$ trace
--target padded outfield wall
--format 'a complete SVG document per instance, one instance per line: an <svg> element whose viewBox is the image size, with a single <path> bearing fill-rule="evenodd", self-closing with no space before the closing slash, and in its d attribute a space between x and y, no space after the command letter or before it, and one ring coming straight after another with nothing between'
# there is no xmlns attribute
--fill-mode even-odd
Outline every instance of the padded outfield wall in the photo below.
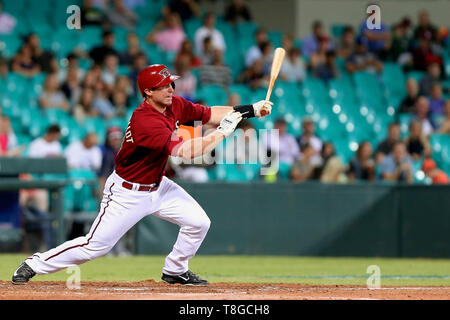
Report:
<svg viewBox="0 0 450 320"><path fill-rule="evenodd" d="M274 255L415 257L450 257L450 186L418 186L375 184L362 184L340 185L313 183L296 184L284 183L271 184L263 183L236 184L226 183L192 184L180 183L203 207L212 221L210 230L198 254L251 254ZM171 249L178 233L178 227L168 222L150 216L140 222L136 229L136 254L167 254Z"/></svg>

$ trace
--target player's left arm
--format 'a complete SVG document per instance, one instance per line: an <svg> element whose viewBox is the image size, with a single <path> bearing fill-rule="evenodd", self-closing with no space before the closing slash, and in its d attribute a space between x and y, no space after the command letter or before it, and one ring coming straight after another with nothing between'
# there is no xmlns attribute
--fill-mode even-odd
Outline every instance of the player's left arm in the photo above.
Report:
<svg viewBox="0 0 450 320"><path fill-rule="evenodd" d="M273 104L271 101L265 100L261 100L253 104L248 105L228 106L215 106L211 107L211 116L207 124L214 125L218 125L223 118L228 112L233 110L237 111L241 113L243 118L245 119L253 117L257 117L258 118L262 117L260 111L264 105L268 109L269 113L264 116L266 116L271 113L271 109Z"/></svg>

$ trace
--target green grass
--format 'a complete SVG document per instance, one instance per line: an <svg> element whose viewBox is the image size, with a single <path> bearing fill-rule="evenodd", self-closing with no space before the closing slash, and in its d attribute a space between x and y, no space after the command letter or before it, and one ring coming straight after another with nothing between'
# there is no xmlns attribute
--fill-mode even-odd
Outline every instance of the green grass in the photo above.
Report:
<svg viewBox="0 0 450 320"><path fill-rule="evenodd" d="M366 272L368 265L378 265L381 270L381 286L407 286L450 285L450 259L402 259L380 258L333 258L311 257L257 256L198 256L190 261L190 269L212 282L230 282L291 283L341 285L366 285L366 281L369 276ZM164 256L134 256L130 257L104 257L91 261L80 266L82 281L136 281L150 279L159 281L164 260ZM16 268L27 256L15 254L0 254L0 280L10 280L13 272ZM56 273L34 277L33 281L65 281L69 275L63 270Z"/></svg>

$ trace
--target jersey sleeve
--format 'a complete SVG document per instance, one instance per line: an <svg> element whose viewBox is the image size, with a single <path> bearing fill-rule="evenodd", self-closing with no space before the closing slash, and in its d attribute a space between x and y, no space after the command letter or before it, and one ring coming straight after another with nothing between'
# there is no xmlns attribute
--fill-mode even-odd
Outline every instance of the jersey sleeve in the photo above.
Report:
<svg viewBox="0 0 450 320"><path fill-rule="evenodd" d="M177 101L180 106L179 110L180 114L180 120L181 124L189 125L193 125L195 121L201 121L202 125L206 123L210 120L211 116L211 108L204 106L200 104L196 104L186 100L180 97L176 97Z"/></svg>

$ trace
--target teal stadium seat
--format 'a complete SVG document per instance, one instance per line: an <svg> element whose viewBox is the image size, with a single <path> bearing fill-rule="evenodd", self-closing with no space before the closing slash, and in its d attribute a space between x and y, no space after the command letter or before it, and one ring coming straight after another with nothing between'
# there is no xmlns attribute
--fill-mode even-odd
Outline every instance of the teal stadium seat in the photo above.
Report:
<svg viewBox="0 0 450 320"><path fill-rule="evenodd" d="M382 73L382 77L383 83L387 93L388 97L399 97L403 98L406 94L405 83L405 77L402 68L399 64L386 62L384 64L384 68Z"/></svg>
<svg viewBox="0 0 450 320"><path fill-rule="evenodd" d="M213 84L207 84L209 85L204 85L199 89L197 90L196 95L195 95L198 100L204 100L208 106L219 105L225 105L227 100L227 95L223 88L219 85Z"/></svg>
<svg viewBox="0 0 450 320"><path fill-rule="evenodd" d="M382 89L381 85L376 75L370 73L364 72L359 71L354 73L353 76L356 89L359 96L360 101L364 104L369 108L374 110L378 112L385 112L386 108L384 100L384 93Z"/></svg>

